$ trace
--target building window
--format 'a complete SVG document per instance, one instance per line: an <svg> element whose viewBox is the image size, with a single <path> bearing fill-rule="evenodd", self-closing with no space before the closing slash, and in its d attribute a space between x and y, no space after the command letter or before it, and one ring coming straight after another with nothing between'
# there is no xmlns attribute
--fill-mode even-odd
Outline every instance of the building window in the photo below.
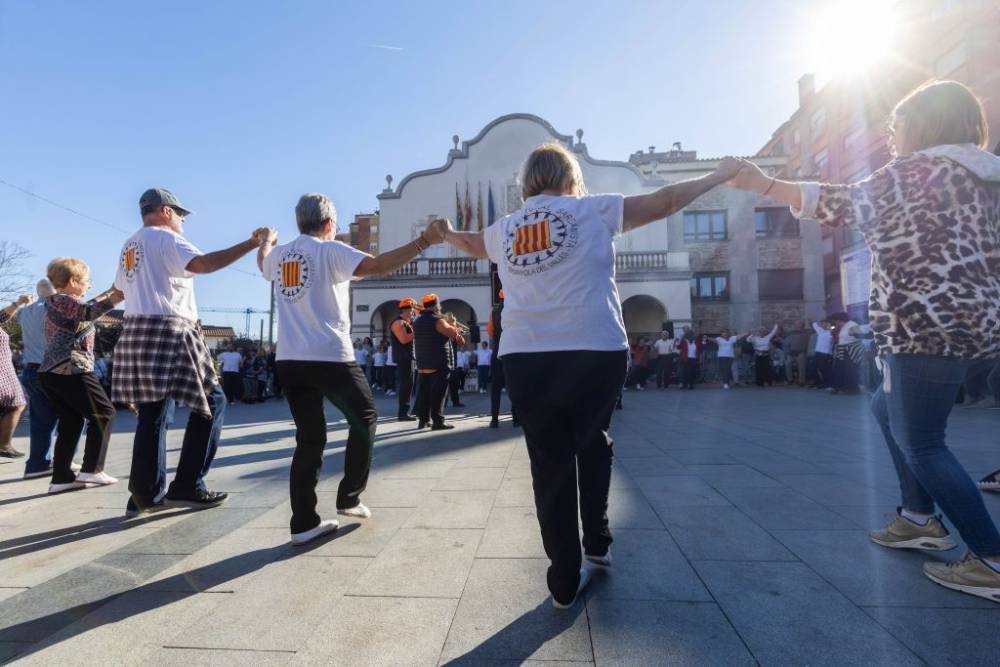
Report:
<svg viewBox="0 0 1000 667"><path fill-rule="evenodd" d="M711 272L707 273L695 273L691 279L691 298L697 300L729 300L729 294L728 288L729 276L729 272Z"/></svg>
<svg viewBox="0 0 1000 667"><path fill-rule="evenodd" d="M685 211L683 216L684 224L684 242L711 241L727 240L727 215L726 210L720 211Z"/></svg>
<svg viewBox="0 0 1000 667"><path fill-rule="evenodd" d="M758 270L758 291L760 300L775 299L802 299L804 294L803 283L803 269L773 269L771 270Z"/></svg>
<svg viewBox="0 0 1000 667"><path fill-rule="evenodd" d="M828 155L826 150L824 149L815 154L813 161L816 174L824 177L826 174L828 163Z"/></svg>
<svg viewBox="0 0 1000 667"><path fill-rule="evenodd" d="M845 136L843 143L844 149L846 153L851 154L861 150L863 147L865 135L865 127L859 127Z"/></svg>
<svg viewBox="0 0 1000 667"><path fill-rule="evenodd" d="M823 133L825 126L825 110L821 108L812 114L810 121L811 140L815 142Z"/></svg>
<svg viewBox="0 0 1000 667"><path fill-rule="evenodd" d="M788 207L764 207L755 209L755 232L757 238L799 237L799 222L791 213Z"/></svg>

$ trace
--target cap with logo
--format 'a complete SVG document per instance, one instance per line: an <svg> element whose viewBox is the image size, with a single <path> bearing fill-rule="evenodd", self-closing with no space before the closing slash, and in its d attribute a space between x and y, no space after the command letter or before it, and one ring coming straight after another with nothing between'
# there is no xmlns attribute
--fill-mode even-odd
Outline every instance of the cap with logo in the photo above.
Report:
<svg viewBox="0 0 1000 667"><path fill-rule="evenodd" d="M144 210L148 207L160 207L167 206L175 209L182 215L187 215L191 214L191 210L182 204L176 196L171 191L160 188L152 188L145 191L141 196L139 202L140 210Z"/></svg>

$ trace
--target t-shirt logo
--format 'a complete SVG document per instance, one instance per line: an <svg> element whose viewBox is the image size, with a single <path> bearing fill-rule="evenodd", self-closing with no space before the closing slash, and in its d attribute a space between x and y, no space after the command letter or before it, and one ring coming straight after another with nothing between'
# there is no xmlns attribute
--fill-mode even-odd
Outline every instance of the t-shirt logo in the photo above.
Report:
<svg viewBox="0 0 1000 667"><path fill-rule="evenodd" d="M504 239L504 253L511 272L520 275L527 275L544 272L566 260L577 246L578 236L576 222L568 211L545 208L525 210L520 219L513 223L513 227L507 230Z"/></svg>
<svg viewBox="0 0 1000 667"><path fill-rule="evenodd" d="M540 222L523 226L516 229L513 247L513 255L518 256L545 251L552 248L550 221L546 219Z"/></svg>
<svg viewBox="0 0 1000 667"><path fill-rule="evenodd" d="M297 301L305 292L310 285L311 279L311 264L308 256L293 250L284 255L278 265L278 289L280 294L292 301Z"/></svg>
<svg viewBox="0 0 1000 667"><path fill-rule="evenodd" d="M133 280L137 270L141 267L144 257L142 245L139 241L133 241L126 245L122 252L120 260L120 265L125 278L129 280Z"/></svg>

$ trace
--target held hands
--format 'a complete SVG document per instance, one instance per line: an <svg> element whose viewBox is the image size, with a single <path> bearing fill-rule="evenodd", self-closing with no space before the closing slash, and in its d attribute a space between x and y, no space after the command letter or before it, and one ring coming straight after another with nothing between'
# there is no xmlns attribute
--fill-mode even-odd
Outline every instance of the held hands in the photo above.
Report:
<svg viewBox="0 0 1000 667"><path fill-rule="evenodd" d="M727 184L735 188L761 193L770 185L772 179L768 176L755 164L747 160L732 158L724 158L723 163L729 160L732 160L739 164L739 168L729 179ZM721 163L719 169L721 172L722 166Z"/></svg>
<svg viewBox="0 0 1000 667"><path fill-rule="evenodd" d="M265 227L261 227L254 230L251 236L251 240L258 246L271 245L276 245L278 237L276 230L273 228Z"/></svg>
<svg viewBox="0 0 1000 667"><path fill-rule="evenodd" d="M19 307L29 305L35 302L35 296L31 294L24 294L19 297L15 303Z"/></svg>
<svg viewBox="0 0 1000 667"><path fill-rule="evenodd" d="M743 169L745 165L743 160L732 157L725 157L720 162L715 171L715 175L725 182L731 182L734 177Z"/></svg>
<svg viewBox="0 0 1000 667"><path fill-rule="evenodd" d="M448 231L451 231L451 224L449 220L444 218L438 218L431 222L423 234L424 239L429 243L434 244L438 244L443 242Z"/></svg>

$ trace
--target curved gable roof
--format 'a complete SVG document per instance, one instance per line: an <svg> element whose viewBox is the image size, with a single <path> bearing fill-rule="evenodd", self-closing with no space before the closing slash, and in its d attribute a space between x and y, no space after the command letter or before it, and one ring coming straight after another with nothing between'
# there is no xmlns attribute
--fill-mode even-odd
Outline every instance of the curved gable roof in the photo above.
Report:
<svg viewBox="0 0 1000 667"><path fill-rule="evenodd" d="M468 159L470 147L481 141L494 127L511 120L524 120L532 122L544 128L553 138L569 147L587 163L596 166L605 166L622 167L634 173L642 185L652 186L665 184L661 179L649 179L634 165L628 162L611 160L600 160L592 158L587 151L586 145L581 142L575 145L573 136L559 133L552 124L539 116L528 113L511 113L499 117L486 124L474 138L464 141L460 149L452 149L449 153L445 164L440 167L412 172L403 178L393 190L385 189L377 198L381 200L400 198L407 183L416 178L446 172L457 159Z"/></svg>

